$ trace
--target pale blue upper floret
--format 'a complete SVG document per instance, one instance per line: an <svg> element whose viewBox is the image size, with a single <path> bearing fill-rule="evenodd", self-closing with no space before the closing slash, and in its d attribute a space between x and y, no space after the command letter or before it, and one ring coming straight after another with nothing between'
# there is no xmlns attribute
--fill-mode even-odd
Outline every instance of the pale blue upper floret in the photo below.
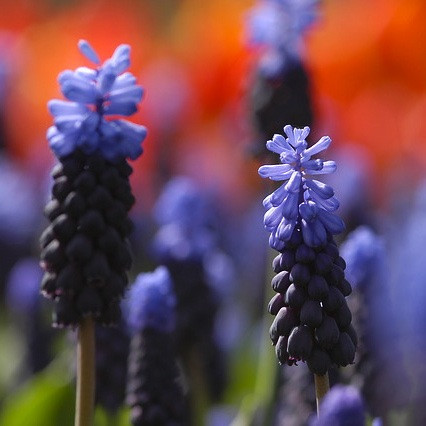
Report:
<svg viewBox="0 0 426 426"><path fill-rule="evenodd" d="M275 135L266 145L269 150L280 155L281 164L260 166L259 171L260 176L276 181L287 181L264 199L263 204L268 209L264 217L265 228L271 233L270 240L271 247L280 250L284 248L285 242L289 240L297 224L301 227L304 242L308 245L314 247L323 245L327 240L327 233L337 234L343 231L344 223L340 218L332 213L339 207L339 203L335 196L332 187L308 176L331 173L337 169L334 161L324 161L320 159L312 159L311 157L328 148L332 140L327 136L322 137L319 141L309 148L306 139L310 131L309 127L298 129L288 125L283 128L288 138L281 135Z"/></svg>
<svg viewBox="0 0 426 426"><path fill-rule="evenodd" d="M47 137L51 148L58 158L66 156L78 149L87 154L99 152L107 159L113 161L120 158L129 158L133 160L142 154L141 144L146 135L146 127L121 119L107 119L108 116L115 115L129 116L137 111L137 106L143 97L143 89L136 84L136 78L129 72L124 72L130 65L130 47L124 44L117 47L111 58L105 61L103 65L95 69L80 67L73 71L65 70L59 74L58 80L63 94L69 101L55 99L48 102L48 109L54 117L54 125L47 130ZM80 40L78 45L81 53L96 64L101 63L96 53L87 41Z"/></svg>
<svg viewBox="0 0 426 426"><path fill-rule="evenodd" d="M170 274L167 268L163 266L159 266L152 272L138 274L135 282L130 288L125 299L124 309L127 323L130 330L133 334L148 328L167 333L171 333L174 329L175 325L175 313L176 299Z"/></svg>

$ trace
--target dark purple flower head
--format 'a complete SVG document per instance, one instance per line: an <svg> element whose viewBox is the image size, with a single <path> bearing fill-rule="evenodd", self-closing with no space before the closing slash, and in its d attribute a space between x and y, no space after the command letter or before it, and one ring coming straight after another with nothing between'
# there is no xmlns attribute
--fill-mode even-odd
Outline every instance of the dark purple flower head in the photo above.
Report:
<svg viewBox="0 0 426 426"><path fill-rule="evenodd" d="M360 393L354 386L335 385L325 396L321 403L319 417L314 419L310 424L310 426L365 426L366 422L365 407Z"/></svg>
<svg viewBox="0 0 426 426"><path fill-rule="evenodd" d="M300 225L305 244L311 247L323 246L327 240L327 234L338 234L344 230L344 223L340 218L332 213L339 207L339 203L334 195L334 191L332 187L310 177L312 175L332 173L337 169L334 161L324 161L320 159L313 159L312 156L328 148L331 142L329 137L325 136L309 148L306 139L310 131L309 127L298 129L288 125L283 128L288 138L281 135L275 135L266 145L269 150L280 155L281 164L260 166L259 173L261 177L277 181L285 181L285 183L264 199L263 204L268 209L264 217L264 224L266 229L271 232L270 241L271 247L277 250L282 250L290 239L296 226Z"/></svg>
<svg viewBox="0 0 426 426"><path fill-rule="evenodd" d="M48 106L49 110L54 117L54 126L50 127L47 132L50 147L58 158L64 157L78 149L87 154L98 152L106 159L112 161L124 158L136 159L142 152L141 143L146 135L146 127L120 119L110 119L106 117L120 115L129 116L136 112L138 103L142 100L143 91L141 87L136 84L136 78L129 72L124 72L130 65L130 46L124 44L117 47L111 58L107 60L101 65L96 53L87 41L81 39L78 44L81 53L98 66L96 69L85 67L80 67L73 71L67 70L60 73L58 79L63 95L70 101L54 100L49 101Z"/></svg>
<svg viewBox="0 0 426 426"><path fill-rule="evenodd" d="M175 311L176 299L174 294L172 281L168 270L164 266L160 266L154 271L150 273L142 273L138 275L134 284L130 288L125 301L126 321L132 333L136 333L141 330L150 328L167 333L172 332L175 326Z"/></svg>
<svg viewBox="0 0 426 426"><path fill-rule="evenodd" d="M300 57L303 45L302 40L304 34L307 30L315 21L318 14L317 10L318 0L261 0L247 13L247 36L249 45L263 47L263 54L260 61L260 69L265 75L270 76L276 75L291 62L298 61Z"/></svg>
<svg viewBox="0 0 426 426"><path fill-rule="evenodd" d="M23 258L14 265L9 274L7 282L6 299L8 307L12 310L22 314L29 314L36 309L41 299L40 292L40 283L43 273L38 260L33 258Z"/></svg>

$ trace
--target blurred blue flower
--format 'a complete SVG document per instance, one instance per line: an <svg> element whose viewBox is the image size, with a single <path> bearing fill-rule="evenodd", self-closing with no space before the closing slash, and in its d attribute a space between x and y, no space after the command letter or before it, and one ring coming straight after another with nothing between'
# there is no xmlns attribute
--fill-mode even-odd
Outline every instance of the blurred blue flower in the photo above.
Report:
<svg viewBox="0 0 426 426"><path fill-rule="evenodd" d="M320 159L312 159L311 157L328 148L331 142L329 137L325 136L309 148L306 139L310 131L309 127L298 129L288 125L283 128L288 138L277 134L265 144L269 150L280 155L281 164L275 165L264 165L259 168L260 177L286 182L264 199L263 204L268 209L264 217L265 229L271 232L270 241L271 247L277 250L283 249L286 243L291 237L296 226L300 226L304 241L308 246L315 247L323 245L327 240L327 232L333 235L344 231L344 223L340 218L332 213L339 207L339 203L334 195L334 191L332 187L309 177L311 175L333 173L336 169L335 161L324 161Z"/></svg>
<svg viewBox="0 0 426 426"><path fill-rule="evenodd" d="M138 275L135 282L130 288L124 301L124 310L126 321L131 332L136 333L144 329L150 328L167 333L172 332L175 326L175 312L176 300L173 288L173 284L168 269L163 266L159 266L153 272L147 273L142 273Z"/></svg>
<svg viewBox="0 0 426 426"><path fill-rule="evenodd" d="M367 285L372 281L379 284L382 282L386 275L385 271L387 254L385 248L384 239L379 236L367 226L360 226L350 233L345 241L341 245L341 256L346 260L346 276L354 288L361 286Z"/></svg>
<svg viewBox="0 0 426 426"><path fill-rule="evenodd" d="M136 83L136 78L129 72L124 72L130 65L130 46L124 44L117 47L111 58L107 60L96 69L85 67L80 67L73 71L65 70L59 74L58 79L62 93L71 102L55 99L48 102L48 109L54 117L54 125L49 128L47 132L50 147L58 158L66 156L79 148L88 155L98 151L107 159L113 161L120 158L129 158L133 160L142 154L141 143L146 135L146 127L121 119L106 119L112 115L120 115L129 116L136 112L138 103L142 100L143 90ZM96 53L87 41L81 39L78 44L81 53L88 59L98 65L100 61Z"/></svg>
<svg viewBox="0 0 426 426"><path fill-rule="evenodd" d="M260 61L260 70L267 76L273 77L287 67L292 63L300 60L302 49L302 38L307 29L314 23L317 18L318 13L317 8L319 0L259 0L257 4L247 13L247 32L248 44L252 46L259 46L263 48L263 54Z"/></svg>
<svg viewBox="0 0 426 426"><path fill-rule="evenodd" d="M164 225L172 223L179 224L186 228L194 227L207 226L211 225L213 221L212 208L207 197L196 184L192 179L184 176L176 176L167 183L159 197L154 208L154 215L156 220L159 225Z"/></svg>
<svg viewBox="0 0 426 426"><path fill-rule="evenodd" d="M37 309L41 300L40 291L40 282L42 278L43 272L37 259L29 257L20 260L14 265L9 274L6 285L6 302L9 308L10 309L20 314L29 315Z"/></svg>
<svg viewBox="0 0 426 426"><path fill-rule="evenodd" d="M178 176L169 181L164 188L154 207L154 216L160 228L153 240L153 248L155 256L161 260L172 258L181 260L191 258L200 258L216 244L214 208L207 195L203 193L191 179L182 176Z"/></svg>
<svg viewBox="0 0 426 426"><path fill-rule="evenodd" d="M9 158L5 156L0 156L0 241L2 245L27 247L34 236L39 221L41 217L38 195L30 176Z"/></svg>
<svg viewBox="0 0 426 426"><path fill-rule="evenodd" d="M365 408L364 403L359 391L353 386L336 385L326 394L320 405L320 413L319 417L315 418L311 421L310 426L364 426L366 422Z"/></svg>
<svg viewBox="0 0 426 426"><path fill-rule="evenodd" d="M426 182L423 182L417 189L413 203L406 214L406 222L400 225L399 233L391 236L390 246L392 250L391 254L392 270L392 289L398 311L398 326L402 327L405 347L410 353L413 348L424 348L426 344L425 334L426 314L425 308L426 300L426 283L424 251L426 236Z"/></svg>

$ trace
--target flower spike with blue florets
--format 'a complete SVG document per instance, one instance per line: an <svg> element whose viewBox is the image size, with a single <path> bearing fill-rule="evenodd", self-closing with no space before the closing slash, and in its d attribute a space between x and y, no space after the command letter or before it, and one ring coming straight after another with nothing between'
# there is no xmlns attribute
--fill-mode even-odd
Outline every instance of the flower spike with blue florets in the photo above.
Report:
<svg viewBox="0 0 426 426"><path fill-rule="evenodd" d="M333 213L339 206L332 187L310 177L335 172L336 166L335 162L312 157L326 149L332 141L327 135L309 148L306 139L310 131L309 126L301 129L287 125L283 128L287 137L276 135L267 144L268 149L280 155L281 164L261 166L258 171L261 176L276 181L285 181L282 185L264 199L263 204L268 209L264 217L265 228L270 232L270 246L281 253L273 260L273 268L277 275L272 280L272 288L277 293L270 301L268 309L275 318L270 329L270 334L279 362L291 365L301 361L306 361L310 370L316 375L325 375L332 365L345 366L353 362L357 343L356 333L351 324L352 316L345 299L353 291L345 276L346 265L332 236L343 231L344 222Z"/></svg>
<svg viewBox="0 0 426 426"><path fill-rule="evenodd" d="M131 412L131 425L136 426L172 425L181 426L188 424L185 395L180 382L180 372L176 359L176 349L174 335L176 323L176 306L177 302L174 291L174 284L168 269L164 266L159 266L152 272L139 274L129 292L125 307L127 323L132 336L128 365L127 396L126 400Z"/></svg>
<svg viewBox="0 0 426 426"><path fill-rule="evenodd" d="M54 117L54 125L46 132L49 144L58 161L51 173L53 179L51 198L45 208L45 215L51 222L40 237L41 255L41 264L45 272L42 281L42 293L55 302L54 325L60 327L76 327L84 317L91 316L99 323L105 325L117 324L120 320L120 302L128 283L127 272L133 262L128 238L132 229L132 223L128 214L135 202L130 183L130 176L133 170L127 160L134 160L142 153L141 142L147 133L145 127L112 116L121 115L128 116L135 112L142 95L142 90L131 73L125 71L130 65L130 46L121 44L109 59L101 65L96 53L87 41L81 40L79 46L81 53L88 59L99 66L95 69L80 67L74 71L66 70L59 74L58 80L63 94L68 100L52 100L47 104Z"/></svg>
<svg viewBox="0 0 426 426"><path fill-rule="evenodd" d="M332 140L326 135L309 148L306 139L310 131L309 127L298 129L288 125L284 127L287 138L281 135L275 135L266 145L269 150L280 155L281 164L275 165L264 165L259 168L260 176L276 181L285 181L285 183L264 199L263 204L268 210L265 215L264 220L265 228L271 233L270 240L271 247L278 250L283 249L297 225L301 227L304 241L308 246L313 247L324 245L327 240L327 232L333 235L338 234L344 230L344 224L342 220L332 213L340 206L330 186L311 178L310 175L328 174L336 170L335 162L311 158L329 147Z"/></svg>
<svg viewBox="0 0 426 426"><path fill-rule="evenodd" d="M81 39L78 44L81 53L89 60L98 66L95 70L87 67L80 67L73 71L65 70L59 74L58 79L62 92L68 101L54 99L48 102L48 109L54 117L54 125L48 129L47 136L51 149L59 159L77 150L81 150L85 154L91 154L99 152L106 160L113 161L117 159L128 158L134 160L142 154L141 143L146 135L146 127L121 119L111 119L107 117L118 115L129 116L137 111L137 106L143 95L143 88L136 84L136 78L129 72L124 72L130 65L130 46L123 44L117 47L111 58L107 60L101 65L98 55L87 41Z"/></svg>

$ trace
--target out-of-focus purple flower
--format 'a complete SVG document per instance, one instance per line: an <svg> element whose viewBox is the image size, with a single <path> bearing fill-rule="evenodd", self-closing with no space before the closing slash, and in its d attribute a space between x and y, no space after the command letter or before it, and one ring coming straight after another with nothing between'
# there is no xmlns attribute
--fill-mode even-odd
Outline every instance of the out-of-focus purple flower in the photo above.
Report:
<svg viewBox="0 0 426 426"><path fill-rule="evenodd" d="M327 232L333 235L344 231L344 223L340 218L332 213L339 207L339 203L334 195L334 191L332 187L310 177L310 175L327 174L336 171L336 165L334 161L324 161L320 159L312 159L312 156L328 148L332 140L327 136L322 137L319 141L309 148L306 139L310 131L309 127L298 129L288 125L283 128L288 138L277 134L266 145L269 150L280 155L281 164L275 165L264 165L259 168L260 177L286 182L264 199L263 204L268 209L264 217L265 228L271 233L270 240L271 247L277 250L282 250L290 239L297 224L301 227L304 241L307 246L314 247L324 245L327 240Z"/></svg>
<svg viewBox="0 0 426 426"><path fill-rule="evenodd" d="M341 254L346 262L346 272L347 278L352 284L354 288L359 286L368 285L369 282L374 281L380 284L383 280L385 276L386 252L383 238L379 236L367 226L360 226L348 235L347 239L341 244Z"/></svg>
<svg viewBox="0 0 426 426"><path fill-rule="evenodd" d="M39 288L43 272L37 259L29 257L30 258L23 258L14 265L9 274L6 285L6 301L9 308L18 313L28 315L36 310L40 302L41 298Z"/></svg>
<svg viewBox="0 0 426 426"><path fill-rule="evenodd" d="M8 158L1 156L0 159L0 237L6 245L28 244L34 233L40 218L39 210L39 203L30 178Z"/></svg>
<svg viewBox="0 0 426 426"><path fill-rule="evenodd" d="M218 295L224 298L229 296L235 286L236 279L237 277L235 267L230 256L219 250L215 250L208 253L207 254L204 260L204 265L206 280L210 288L214 289Z"/></svg>
<svg viewBox="0 0 426 426"><path fill-rule="evenodd" d="M303 45L302 40L304 34L307 30L316 20L318 13L317 8L318 4L318 0L260 0L247 14L247 36L249 46L258 46L263 48L263 54L260 61L260 69L265 75L270 76L276 75L291 63L300 60Z"/></svg>
<svg viewBox="0 0 426 426"><path fill-rule="evenodd" d="M392 279L393 292L398 310L398 325L402 327L402 332L406 348L410 343L418 348L426 344L425 334L426 314L425 308L426 298L426 284L424 258L423 254L426 238L426 182L423 182L416 191L414 202L406 215L406 223L402 225L398 234L392 236L391 247L391 257L393 274Z"/></svg>
<svg viewBox="0 0 426 426"><path fill-rule="evenodd" d="M148 273L142 273L138 275L134 284L130 287L125 302L125 308L127 324L132 333L136 333L143 329L151 328L166 333L172 332L175 326L175 310L176 300L173 289L172 281L168 270L164 266L160 266L152 272Z"/></svg>
<svg viewBox="0 0 426 426"><path fill-rule="evenodd" d="M214 231L215 219L212 213L214 209L208 199L190 178L179 176L171 180L165 187L154 208L154 216L160 228L153 241L153 249L156 257L161 260L172 258L181 260L189 258L202 257L207 251L213 247L216 241L216 236Z"/></svg>
<svg viewBox="0 0 426 426"><path fill-rule="evenodd" d="M115 51L112 56L96 69L85 67L80 67L73 71L65 70L59 74L58 79L63 95L70 101L54 100L49 101L48 106L49 110L54 117L54 125L49 128L47 132L50 147L58 158L64 157L78 149L82 150L85 154L92 154L99 151L106 159L112 161L123 158L136 159L142 152L141 143L146 135L146 127L120 119L107 119L108 116L114 116L118 115L129 116L136 112L138 103L142 100L143 91L141 87L136 84L136 78L129 72L124 72L130 65L130 46L122 44ZM81 53L98 66L100 61L96 53L87 41L81 39L78 44Z"/></svg>
<svg viewBox="0 0 426 426"><path fill-rule="evenodd" d="M320 413L319 417L315 418L311 421L310 426L365 426L366 422L365 407L360 393L356 388L352 386L336 385L326 394L320 405Z"/></svg>
<svg viewBox="0 0 426 426"><path fill-rule="evenodd" d="M373 219L373 215L371 187L371 182L373 178L371 160L369 153L358 146L353 146L345 144L345 146L338 148L333 152L334 158L339 166L335 173L328 175L324 177L324 182L333 187L341 205L340 214L348 225L348 227L353 229L362 224L370 224ZM356 192L353 188L357 188Z"/></svg>
<svg viewBox="0 0 426 426"><path fill-rule="evenodd" d="M206 226L210 225L213 219L211 212L211 207L209 201L192 179L184 176L177 176L170 180L165 186L157 201L154 210L155 219L159 225L165 225L171 223L175 223L181 225L186 228L193 227Z"/></svg>

